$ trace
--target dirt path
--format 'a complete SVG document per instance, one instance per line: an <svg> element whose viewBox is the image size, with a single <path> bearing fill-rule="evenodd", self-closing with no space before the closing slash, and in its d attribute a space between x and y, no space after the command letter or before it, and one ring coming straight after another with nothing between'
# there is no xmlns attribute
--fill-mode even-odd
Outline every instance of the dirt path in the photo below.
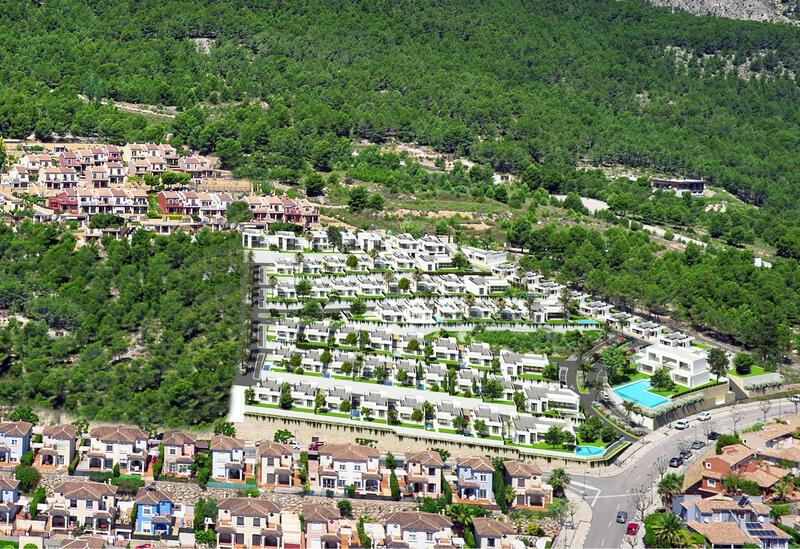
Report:
<svg viewBox="0 0 800 549"><path fill-rule="evenodd" d="M174 118L178 108L171 106L167 106L163 108L163 112L153 107L132 103L114 101L114 105L121 110L143 114L156 115L170 118ZM89 102L89 100L87 96L83 94L78 94L78 97L84 101ZM99 102L104 105L109 104L108 100L103 99Z"/></svg>

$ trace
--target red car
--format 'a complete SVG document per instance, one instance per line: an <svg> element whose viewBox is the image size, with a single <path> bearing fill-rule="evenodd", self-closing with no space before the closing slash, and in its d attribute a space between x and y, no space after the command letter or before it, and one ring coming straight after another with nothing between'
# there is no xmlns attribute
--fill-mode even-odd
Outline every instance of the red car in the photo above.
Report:
<svg viewBox="0 0 800 549"><path fill-rule="evenodd" d="M638 533L639 529L639 524L637 523L629 523L627 527L626 533L629 535L635 535Z"/></svg>
<svg viewBox="0 0 800 549"><path fill-rule="evenodd" d="M315 442L312 442L309 446L309 450L312 451L317 451L326 443L323 441L319 441Z"/></svg>
<svg viewBox="0 0 800 549"><path fill-rule="evenodd" d="M150 549L152 548L152 544L148 543L144 544L143 544L136 547L136 549Z"/></svg>

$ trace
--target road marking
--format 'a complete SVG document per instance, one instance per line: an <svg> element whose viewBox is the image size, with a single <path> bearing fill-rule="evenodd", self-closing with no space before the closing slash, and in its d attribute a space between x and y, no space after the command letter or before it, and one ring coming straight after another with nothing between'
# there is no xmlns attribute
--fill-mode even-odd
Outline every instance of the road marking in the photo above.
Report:
<svg viewBox="0 0 800 549"><path fill-rule="evenodd" d="M576 492L578 488L586 488L592 490L600 491L601 489L586 483L577 482L573 482L572 484L571 482L571 488L573 488Z"/></svg>

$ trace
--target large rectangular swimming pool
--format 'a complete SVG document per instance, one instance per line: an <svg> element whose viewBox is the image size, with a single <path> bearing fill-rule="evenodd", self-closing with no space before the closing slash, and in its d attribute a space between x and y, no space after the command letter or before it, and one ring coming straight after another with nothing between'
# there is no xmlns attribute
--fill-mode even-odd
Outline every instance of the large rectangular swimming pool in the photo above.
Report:
<svg viewBox="0 0 800 549"><path fill-rule="evenodd" d="M669 399L647 391L652 388L650 381L646 379L641 379L617 388L612 391L623 399L637 403L648 408L653 408L669 401Z"/></svg>

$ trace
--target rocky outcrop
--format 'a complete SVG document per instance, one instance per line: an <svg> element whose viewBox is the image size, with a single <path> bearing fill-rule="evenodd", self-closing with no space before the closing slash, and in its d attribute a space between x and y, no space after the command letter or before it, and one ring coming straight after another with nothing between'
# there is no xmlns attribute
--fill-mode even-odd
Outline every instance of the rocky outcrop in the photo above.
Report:
<svg viewBox="0 0 800 549"><path fill-rule="evenodd" d="M793 6L793 2L789 0L661 0L649 0L654 5L676 9L699 15L707 15L742 20L788 23L797 26L800 22L785 16Z"/></svg>

